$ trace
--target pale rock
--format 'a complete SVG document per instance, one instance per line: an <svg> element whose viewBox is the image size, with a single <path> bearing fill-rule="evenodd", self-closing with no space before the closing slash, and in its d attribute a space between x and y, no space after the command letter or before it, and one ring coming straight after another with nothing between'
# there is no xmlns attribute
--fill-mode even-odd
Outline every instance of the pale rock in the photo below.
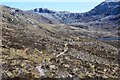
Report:
<svg viewBox="0 0 120 80"><path fill-rule="evenodd" d="M55 69L57 67L54 65L50 65L50 69Z"/></svg>

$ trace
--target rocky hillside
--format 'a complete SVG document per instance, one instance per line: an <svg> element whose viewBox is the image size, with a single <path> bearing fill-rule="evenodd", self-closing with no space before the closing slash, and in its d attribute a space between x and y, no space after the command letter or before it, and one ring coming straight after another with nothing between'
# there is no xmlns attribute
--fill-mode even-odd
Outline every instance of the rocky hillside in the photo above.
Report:
<svg viewBox="0 0 120 80"><path fill-rule="evenodd" d="M120 10L120 2L103 2L100 4L90 11L89 11L87 15L89 16L94 15L100 15L107 16L112 15L116 15L120 14L119 8Z"/></svg>
<svg viewBox="0 0 120 80"><path fill-rule="evenodd" d="M120 1L112 2L108 1L104 1L93 9L85 13L73 13L62 11L57 11L59 12L53 11L48 9L38 8L31 10L33 12L38 13L43 16L50 20L54 23L63 23L69 25L80 27L83 26L83 28L86 28L86 26L91 26L88 28L92 29L90 28L101 29L99 30L103 29L102 30L115 32L119 27L118 21L120 21L120 18L115 19L111 19L118 16L119 14L120 16ZM102 27L96 27L100 25ZM87 23L89 24L86 24ZM111 29L108 29L109 28Z"/></svg>
<svg viewBox="0 0 120 80"><path fill-rule="evenodd" d="M57 80L61 78L61 80L66 79L66 80L71 79L73 79L78 80L82 78L83 80L90 79L95 79L99 80L107 78L107 79L111 78L115 78L117 80L119 79L119 76L120 70L118 61L120 60L119 57L119 46L114 45L119 41L115 41L105 42L97 40L96 38L103 37L116 37L118 36L110 32L101 31L92 29L92 30L85 29L72 26L64 24L61 24L61 22L55 23L47 17L31 11L24 11L6 6L0 6L0 19L2 35L2 44L0 48L1 48L2 54L2 66L3 70L2 75L2 80L36 80L43 79L42 77L51 79L52 80ZM43 15L54 14L54 12L46 9L42 11L46 12L47 11L48 12ZM64 13L63 17L66 13L67 12L58 12L60 13ZM76 15L78 14L67 13L68 14Z"/></svg>

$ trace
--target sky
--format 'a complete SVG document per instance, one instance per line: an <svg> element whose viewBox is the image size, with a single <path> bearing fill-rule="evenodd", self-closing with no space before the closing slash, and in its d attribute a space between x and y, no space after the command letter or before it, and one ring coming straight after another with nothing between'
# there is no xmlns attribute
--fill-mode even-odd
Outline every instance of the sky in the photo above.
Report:
<svg viewBox="0 0 120 80"><path fill-rule="evenodd" d="M2 5L6 5L12 7L24 10L30 10L36 8L47 8L51 10L59 11L63 11L76 12L80 12L80 13L89 11L102 2L104 1L102 0L28 0L30 1L26 0L18 0L20 1L16 0L1 0L2 4Z"/></svg>
<svg viewBox="0 0 120 80"><path fill-rule="evenodd" d="M100 1L105 1L105 0L0 0L1 2L100 2ZM111 0L109 0L110 2ZM113 0L112 0L113 1Z"/></svg>
<svg viewBox="0 0 120 80"><path fill-rule="evenodd" d="M99 2L5 2L1 4L6 5L11 7L18 8L24 10L30 10L36 8L47 8L51 10L59 11L63 11L78 12L85 12L90 10L99 4L101 3Z"/></svg>

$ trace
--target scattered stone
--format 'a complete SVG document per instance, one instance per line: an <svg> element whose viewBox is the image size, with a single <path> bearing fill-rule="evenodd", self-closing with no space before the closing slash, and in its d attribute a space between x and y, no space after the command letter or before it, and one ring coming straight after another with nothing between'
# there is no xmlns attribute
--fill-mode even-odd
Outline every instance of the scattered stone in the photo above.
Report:
<svg viewBox="0 0 120 80"><path fill-rule="evenodd" d="M50 65L50 69L56 69L56 66L54 65Z"/></svg>
<svg viewBox="0 0 120 80"><path fill-rule="evenodd" d="M70 66L67 64L64 65L65 68L69 68Z"/></svg>

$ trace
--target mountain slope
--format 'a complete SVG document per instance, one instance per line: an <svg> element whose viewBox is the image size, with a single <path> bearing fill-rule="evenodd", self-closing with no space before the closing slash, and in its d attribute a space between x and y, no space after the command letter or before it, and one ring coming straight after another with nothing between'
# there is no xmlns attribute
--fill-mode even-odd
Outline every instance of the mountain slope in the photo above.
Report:
<svg viewBox="0 0 120 80"><path fill-rule="evenodd" d="M120 14L120 10L119 12L120 6L120 2L102 2L102 3L95 7L95 8L88 12L88 16L95 15L107 16L112 15L116 15Z"/></svg>
<svg viewBox="0 0 120 80"><path fill-rule="evenodd" d="M112 2L104 1L93 9L85 13L74 13L66 12L62 11L64 12L59 12L58 10L58 12L46 9L38 8L30 11L37 13L38 13L43 16L50 20L51 21L55 24L56 23L61 23L65 24L79 27L82 26L86 28L86 26L91 29L92 28L98 29L102 30L101 29L106 31L110 31L114 33L119 27L119 23L115 23L118 21L115 19L114 19L111 21L112 18L117 17L120 13L120 1L116 2ZM109 26L110 29L111 27L111 30L106 30L108 29L104 27ZM101 27L97 28L99 27L95 27L98 26L98 23ZM87 23L88 23L87 25L83 25ZM104 23L105 25L105 26L103 25ZM118 17L117 19L119 19ZM115 34L117 34L116 32ZM91 27L88 27L89 26Z"/></svg>
<svg viewBox="0 0 120 80"><path fill-rule="evenodd" d="M113 36L117 36L109 32L105 32L101 33L100 31L88 30L83 29L81 28L77 28L73 26L69 26L64 24L55 24L48 22L51 21L47 18L41 15L32 12L24 11L18 9L12 8L5 6L1 6L2 8L0 11L0 15L2 31L2 56L3 76L3 80L7 78L7 79L24 78L21 80L37 80L34 78L41 78L42 74L37 71L36 68L42 66L41 68L46 77L53 78L65 78L69 77L72 78L76 77L81 78L101 78L99 79L108 78L116 78L116 80L119 76L120 68L119 70L118 59L119 59L118 55L119 49L116 47L95 39L99 37Z"/></svg>

